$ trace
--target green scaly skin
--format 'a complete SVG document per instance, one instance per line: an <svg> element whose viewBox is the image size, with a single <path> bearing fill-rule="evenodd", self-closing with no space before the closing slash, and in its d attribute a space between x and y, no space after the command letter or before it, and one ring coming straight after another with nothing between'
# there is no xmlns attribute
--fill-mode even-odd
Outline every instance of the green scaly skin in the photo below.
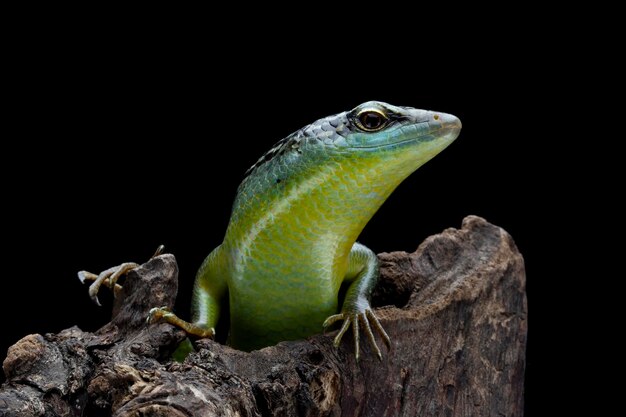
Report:
<svg viewBox="0 0 626 417"><path fill-rule="evenodd" d="M377 255L356 240L365 225L394 190L405 178L449 145L459 134L462 123L453 115L390 105L379 102L367 102L350 111L321 119L280 141L250 169L239 187L223 243L210 253L197 273L193 298L193 324L185 322L163 308L152 309L151 319L163 318L200 337L213 336L226 296L230 307L230 325L229 344L236 348L248 351L275 344L280 341L305 338L321 332L324 326L343 320L343 326L334 342L338 344L346 330L352 325L357 359L359 355L359 328L364 331L379 358L380 352L373 337L372 326L388 344L389 339L371 311L369 297L378 277ZM350 283L342 304L337 297L343 282Z"/></svg>

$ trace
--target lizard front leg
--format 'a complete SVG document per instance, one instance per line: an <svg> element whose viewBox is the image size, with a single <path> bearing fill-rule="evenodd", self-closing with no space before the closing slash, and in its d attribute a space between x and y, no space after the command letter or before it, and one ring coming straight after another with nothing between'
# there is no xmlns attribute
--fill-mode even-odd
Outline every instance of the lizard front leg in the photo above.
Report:
<svg viewBox="0 0 626 417"><path fill-rule="evenodd" d="M323 324L325 328L340 320L344 321L342 326L334 340L335 346L339 346L341 339L348 329L352 325L355 348L355 354L357 361L360 355L359 334L359 328L361 324L367 336L378 357L382 360L382 354L377 344L372 329L372 325L389 348L391 344L390 339L372 310L369 300L372 291L376 284L379 274L379 265L377 256L370 249L358 243L354 243L349 255L347 272L344 280L351 282L344 299L341 313L328 317Z"/></svg>
<svg viewBox="0 0 626 417"><path fill-rule="evenodd" d="M181 328L187 333L202 338L215 336L215 328L219 319L222 306L228 289L223 266L223 257L218 246L207 257L198 271L194 285L194 290L192 300L192 322L188 322L180 318L164 307L151 309L147 322L162 320Z"/></svg>
<svg viewBox="0 0 626 417"><path fill-rule="evenodd" d="M195 284L193 301L194 305L194 322L188 322L182 319L165 307L156 307L151 309L147 319L148 323L162 320L181 328L189 334L203 338L214 336L214 328L218 320L221 302L226 286L225 281L221 281L211 272L216 265L214 251L206 259L199 271ZM104 285L112 289L116 297L122 287L117 282L121 276L138 267L138 263L126 262L97 274L86 271L81 271L77 274L81 282L93 281L89 289L90 296L95 303L100 305L97 295L101 286ZM162 253L165 246L161 245L150 259L154 258Z"/></svg>

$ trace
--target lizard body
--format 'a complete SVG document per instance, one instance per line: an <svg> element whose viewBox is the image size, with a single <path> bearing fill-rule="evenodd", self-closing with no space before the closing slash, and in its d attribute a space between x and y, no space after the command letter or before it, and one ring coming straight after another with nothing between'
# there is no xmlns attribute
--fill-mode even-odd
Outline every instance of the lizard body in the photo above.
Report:
<svg viewBox="0 0 626 417"><path fill-rule="evenodd" d="M352 110L318 120L280 141L252 167L239 187L223 243L209 254L197 273L194 290L192 323L187 323L163 308L152 309L152 319L162 318L198 336L212 336L227 298L230 311L230 331L228 344L247 351L271 345L283 340L299 339L318 333L326 326L340 320L345 321L335 341L336 345L349 327L353 327L357 358L359 354L359 327L363 329L380 357L371 329L378 331L385 341L390 341L370 308L369 297L378 277L378 262L375 253L355 241L363 228L387 198L404 179L450 144L459 135L461 124L456 117L447 114L390 105L382 102L367 102ZM342 284L349 285L342 304L338 297Z"/></svg>

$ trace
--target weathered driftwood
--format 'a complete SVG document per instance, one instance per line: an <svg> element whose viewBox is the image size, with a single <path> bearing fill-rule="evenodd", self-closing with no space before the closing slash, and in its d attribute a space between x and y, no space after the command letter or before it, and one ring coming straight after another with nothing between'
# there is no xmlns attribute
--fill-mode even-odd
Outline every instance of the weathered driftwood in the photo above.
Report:
<svg viewBox="0 0 626 417"><path fill-rule="evenodd" d="M429 238L412 254L401 252L381 253L382 277L373 299L375 305L392 305L376 310L392 340L392 348L383 350L384 358L380 363L366 344L360 362L355 362L351 338L345 337L339 350L332 347L332 334L321 334L302 341L286 342L247 354L206 339L196 342L197 351L181 364L169 360L172 350L184 337L184 333L165 323L145 325L148 310L155 306L173 306L177 290L177 266L173 255L160 255L129 274L116 305L113 321L95 333L86 333L75 327L56 334L26 336L11 347L2 367L8 380L0 389L0 416L415 416L521 416L523 412L523 386L527 329L524 263L510 236L503 230L471 215L464 220L462 230L450 229Z"/></svg>

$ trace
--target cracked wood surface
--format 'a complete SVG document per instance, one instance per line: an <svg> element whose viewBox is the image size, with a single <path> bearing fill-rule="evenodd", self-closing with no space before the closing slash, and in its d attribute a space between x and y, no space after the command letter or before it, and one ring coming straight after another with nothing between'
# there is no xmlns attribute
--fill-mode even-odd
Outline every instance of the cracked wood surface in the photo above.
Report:
<svg viewBox="0 0 626 417"><path fill-rule="evenodd" d="M462 229L450 229L426 239L414 253L397 252L380 254L382 277L372 297L376 312L392 340L391 350L383 349L383 361L379 362L366 343L359 363L354 361L352 339L346 337L338 350L331 345L334 332L298 341L286 342L247 354L209 340L196 341L196 350L182 365L168 359L185 334L165 323L146 326L145 319L151 306L173 306L176 297L178 268L173 254L160 255L130 273L115 304L113 320L94 334L73 327L56 334L26 336L11 347L2 366L8 381L0 387L0 416L386 416L522 416L527 321L524 262L512 239L504 230L472 215L464 219Z"/></svg>

